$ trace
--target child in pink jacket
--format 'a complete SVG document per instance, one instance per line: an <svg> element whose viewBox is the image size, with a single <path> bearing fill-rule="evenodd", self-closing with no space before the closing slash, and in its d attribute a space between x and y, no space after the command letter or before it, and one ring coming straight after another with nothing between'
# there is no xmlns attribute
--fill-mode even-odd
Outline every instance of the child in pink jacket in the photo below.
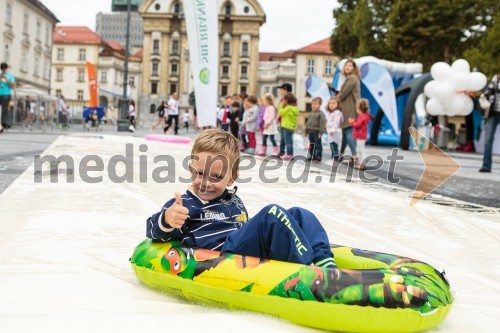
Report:
<svg viewBox="0 0 500 333"><path fill-rule="evenodd" d="M348 120L350 124L353 128L353 138L356 139L357 159L355 166L356 168L364 170L365 166L363 163L365 146L367 138L368 130L368 126L370 122L372 117L369 113L369 104L368 100L363 98L359 100L356 104L356 112L358 116L356 119L350 118Z"/></svg>

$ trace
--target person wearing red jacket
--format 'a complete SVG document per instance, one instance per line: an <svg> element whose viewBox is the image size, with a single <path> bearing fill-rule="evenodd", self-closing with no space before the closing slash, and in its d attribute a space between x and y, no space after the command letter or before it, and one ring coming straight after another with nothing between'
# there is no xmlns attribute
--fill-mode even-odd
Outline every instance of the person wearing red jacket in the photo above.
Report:
<svg viewBox="0 0 500 333"><path fill-rule="evenodd" d="M368 130L368 126L370 122L372 117L369 112L369 104L368 100L363 98L359 100L356 104L356 111L357 115L358 115L356 119L350 118L348 119L349 123L353 128L353 138L356 139L357 157L355 168L364 170L365 166L363 162L364 156L364 150L367 138Z"/></svg>

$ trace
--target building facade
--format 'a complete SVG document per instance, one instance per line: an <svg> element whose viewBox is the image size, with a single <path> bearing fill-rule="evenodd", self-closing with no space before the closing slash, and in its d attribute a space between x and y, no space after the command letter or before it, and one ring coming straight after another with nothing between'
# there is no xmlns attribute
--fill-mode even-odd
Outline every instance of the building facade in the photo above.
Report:
<svg viewBox="0 0 500 333"><path fill-rule="evenodd" d="M112 3L112 10L113 12L122 11L127 11L128 0L113 0ZM131 0L131 10L133 11L137 11L139 7L142 3L145 0Z"/></svg>
<svg viewBox="0 0 500 333"><path fill-rule="evenodd" d="M181 107L188 107L188 95L193 91L193 83L191 75L186 27L183 12L182 1L174 0L145 0L138 10L144 21L144 39L143 52L142 83L138 118L139 122L145 124L151 121L156 106L174 92L178 92L181 99ZM253 94L257 93L258 64L259 60L259 40L260 28L265 21L265 13L257 0L217 0L219 7L219 40L220 50L219 85L218 90L219 96L243 92ZM144 114L145 110L149 115Z"/></svg>
<svg viewBox="0 0 500 333"><path fill-rule="evenodd" d="M127 12L101 13L103 12L97 14L96 19L96 33L104 39L108 41L116 41L125 48L126 42ZM143 20L137 11L131 12L130 35L130 45L129 50L137 50L143 47L143 41L144 37L143 28Z"/></svg>
<svg viewBox="0 0 500 333"><path fill-rule="evenodd" d="M113 122L119 118L119 102L123 95L125 50L122 46L115 42L107 42L87 27L73 27L57 26L54 33L53 67L52 72L52 94L56 96L63 95L75 115L84 107L89 105L90 97L86 61L90 62L96 70L99 92L99 105L106 109L106 117ZM139 96L139 89L141 81L141 53L129 57L129 71L127 93L127 97L136 100Z"/></svg>
<svg viewBox="0 0 500 333"><path fill-rule="evenodd" d="M99 105L105 108L107 118L113 122L120 119L120 113L119 106L123 96L125 50L122 46L115 42L108 42L109 47L104 48L100 53L97 71L97 76L99 91ZM141 83L142 59L142 54L140 52L129 57L128 70L128 79L127 98L136 101L138 100Z"/></svg>
<svg viewBox="0 0 500 333"><path fill-rule="evenodd" d="M297 97L299 110L304 111L311 111L311 106L312 100L306 90L306 81L313 73L319 76L331 87L336 64L340 60L339 57L334 55L330 47L330 38L326 38L322 40L304 47L295 51L294 57L297 71L295 89L295 93Z"/></svg>
<svg viewBox="0 0 500 333"><path fill-rule="evenodd" d="M51 56L53 41L53 29L58 20L52 12L39 1L35 0L0 0L0 28L2 33L0 39L0 61L8 63L10 67L9 70L16 78L18 90L23 90L27 93L38 94L49 94L51 79Z"/></svg>

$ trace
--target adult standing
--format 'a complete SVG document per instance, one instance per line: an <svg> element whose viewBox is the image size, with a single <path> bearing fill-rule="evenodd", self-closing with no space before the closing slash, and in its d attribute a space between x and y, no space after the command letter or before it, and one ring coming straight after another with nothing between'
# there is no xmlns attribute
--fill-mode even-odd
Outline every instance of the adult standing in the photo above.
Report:
<svg viewBox="0 0 500 333"><path fill-rule="evenodd" d="M60 125L64 128L68 126L69 116L68 108L66 104L65 99L63 95L59 95L58 106L58 121Z"/></svg>
<svg viewBox="0 0 500 333"><path fill-rule="evenodd" d="M352 157L355 158L357 154L356 149L356 142L353 136L353 130L352 126L347 119L354 119L357 117L356 110L356 104L360 97L360 75L359 70L354 60L348 59L344 65L341 73L346 77L346 79L340 90L338 97L342 105L342 110L344 119L340 127L342 128L342 141L340 153L342 157L348 144L351 151Z"/></svg>
<svg viewBox="0 0 500 333"><path fill-rule="evenodd" d="M164 130L165 134L169 130L172 124L172 122L175 122L174 128L174 132L176 136L178 133L179 111L178 93L174 92L169 100L167 104L169 120L167 125Z"/></svg>
<svg viewBox="0 0 500 333"><path fill-rule="evenodd" d="M0 104L1 108L0 119L0 133L3 132L4 128L7 127L7 122L8 110L10 102L11 96L11 92L15 87L15 78L11 73L7 71L9 67L7 63L1 63L0 67L1 71L0 78Z"/></svg>
<svg viewBox="0 0 500 333"><path fill-rule="evenodd" d="M500 74L498 74L493 77L492 82L488 85L488 89L485 94L491 104L488 114L486 117L485 130L485 143L483 160L483 164L479 172L491 172L492 164L492 153L495 134L497 128L500 123Z"/></svg>
<svg viewBox="0 0 500 333"><path fill-rule="evenodd" d="M280 143L279 156L281 156L285 155L286 140L285 139L285 129L281 124L281 122L282 118L280 114L277 119L277 123L281 126L280 127L279 131L281 140ZM287 94L292 92L292 88L291 84L285 83L284 84L283 83L279 88L280 101L278 109L284 108L283 106L284 100L284 96Z"/></svg>

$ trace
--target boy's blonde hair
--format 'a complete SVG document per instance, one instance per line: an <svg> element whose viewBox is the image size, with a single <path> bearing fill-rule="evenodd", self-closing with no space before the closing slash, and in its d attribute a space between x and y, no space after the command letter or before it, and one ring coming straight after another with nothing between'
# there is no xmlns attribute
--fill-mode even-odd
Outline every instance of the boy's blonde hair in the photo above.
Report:
<svg viewBox="0 0 500 333"><path fill-rule="evenodd" d="M322 98L320 97L316 97L312 99L312 102L317 102L321 107L322 102Z"/></svg>
<svg viewBox="0 0 500 333"><path fill-rule="evenodd" d="M229 133L220 129L209 129L202 132L195 141L190 155L193 156L203 152L222 156L226 157L231 169L231 176L233 180L237 180L239 173L239 163L240 159L239 140Z"/></svg>

